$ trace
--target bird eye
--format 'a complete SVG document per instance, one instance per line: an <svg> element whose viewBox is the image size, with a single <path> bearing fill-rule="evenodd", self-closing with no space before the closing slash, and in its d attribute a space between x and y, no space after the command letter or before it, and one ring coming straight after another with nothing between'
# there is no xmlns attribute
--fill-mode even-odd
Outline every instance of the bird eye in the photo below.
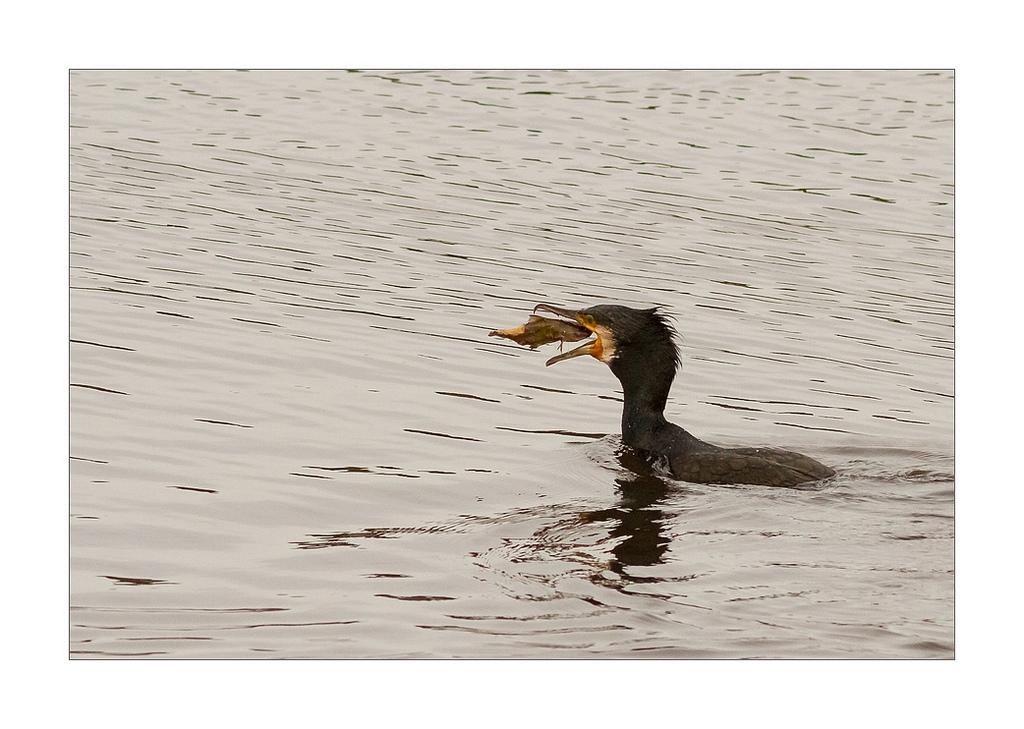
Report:
<svg viewBox="0 0 1024 729"><path fill-rule="evenodd" d="M581 315L581 323L582 323L589 328L594 329L592 328L596 326L596 322L593 316L588 314Z"/></svg>

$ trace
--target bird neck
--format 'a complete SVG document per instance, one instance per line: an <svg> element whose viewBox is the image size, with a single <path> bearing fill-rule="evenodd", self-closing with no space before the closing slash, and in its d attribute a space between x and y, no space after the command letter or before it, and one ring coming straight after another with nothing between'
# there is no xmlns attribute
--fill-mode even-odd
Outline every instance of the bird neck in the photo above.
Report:
<svg viewBox="0 0 1024 729"><path fill-rule="evenodd" d="M613 363L612 370L622 385L624 398L622 417L622 434L624 443L633 447L651 449L658 435L668 424L664 416L664 411L674 375L674 368L648 366L641 358Z"/></svg>

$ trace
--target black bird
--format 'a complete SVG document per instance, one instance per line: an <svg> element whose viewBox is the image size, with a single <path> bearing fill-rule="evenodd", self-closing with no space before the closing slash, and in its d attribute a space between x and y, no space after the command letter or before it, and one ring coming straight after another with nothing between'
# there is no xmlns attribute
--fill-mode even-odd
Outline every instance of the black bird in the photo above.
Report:
<svg viewBox="0 0 1024 729"><path fill-rule="evenodd" d="M601 305L575 310L541 304L536 307L579 323L596 334L596 339L547 361L547 365L588 354L608 365L623 388L622 436L624 443L653 457L665 459L675 477L694 483L749 484L776 486L794 486L831 477L836 472L811 458L791 451L766 448L722 448L700 440L681 427L667 421L664 416L666 401L680 361L672 327L658 309L637 309L615 305Z"/></svg>

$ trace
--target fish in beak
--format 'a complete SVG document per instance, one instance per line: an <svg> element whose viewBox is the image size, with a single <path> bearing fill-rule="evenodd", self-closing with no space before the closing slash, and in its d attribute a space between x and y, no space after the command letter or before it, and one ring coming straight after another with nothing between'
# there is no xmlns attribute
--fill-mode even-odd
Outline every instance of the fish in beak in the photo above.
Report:
<svg viewBox="0 0 1024 729"><path fill-rule="evenodd" d="M534 307L534 312L540 310L555 314L575 322L596 334L596 338L574 349L551 358L544 364L548 366L566 360L586 355L590 355L601 361L606 361L604 355L604 347L599 329L593 317L582 311L576 311L545 304L540 304Z"/></svg>

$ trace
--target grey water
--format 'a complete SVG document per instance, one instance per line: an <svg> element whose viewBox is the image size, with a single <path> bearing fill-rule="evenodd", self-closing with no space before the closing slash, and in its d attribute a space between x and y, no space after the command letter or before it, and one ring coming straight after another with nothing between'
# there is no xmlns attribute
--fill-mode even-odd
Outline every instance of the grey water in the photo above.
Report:
<svg viewBox="0 0 1024 729"><path fill-rule="evenodd" d="M950 658L954 648L953 303L953 75L951 71L775 71L257 71L74 71L70 82L70 654L75 657L255 658L558 658L663 657ZM545 368L557 344L533 351L486 334L522 323L535 303L582 306L604 302L665 307L678 330L682 363L665 414L697 436L720 445L774 445L804 452L837 469L835 479L804 489L695 485L636 470L618 435L622 391L606 365L587 357Z"/></svg>

